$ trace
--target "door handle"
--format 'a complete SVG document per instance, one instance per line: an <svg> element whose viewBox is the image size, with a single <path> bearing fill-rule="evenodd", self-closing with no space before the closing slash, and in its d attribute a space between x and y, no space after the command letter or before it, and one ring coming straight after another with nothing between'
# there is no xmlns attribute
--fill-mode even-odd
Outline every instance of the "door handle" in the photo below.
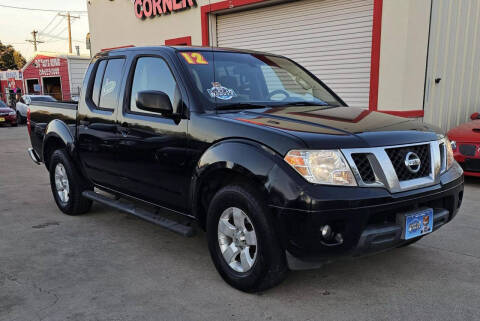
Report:
<svg viewBox="0 0 480 321"><path fill-rule="evenodd" d="M114 132L116 128L116 126L111 124L99 123L92 123L87 127L90 129L107 132Z"/></svg>

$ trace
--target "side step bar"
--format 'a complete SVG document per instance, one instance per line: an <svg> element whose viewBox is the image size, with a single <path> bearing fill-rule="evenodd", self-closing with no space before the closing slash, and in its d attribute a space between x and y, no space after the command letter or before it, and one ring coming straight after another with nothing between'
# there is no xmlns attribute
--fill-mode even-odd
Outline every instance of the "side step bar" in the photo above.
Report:
<svg viewBox="0 0 480 321"><path fill-rule="evenodd" d="M39 156L37 154L33 148L28 148L27 152L30 157L35 164L40 165L41 163Z"/></svg>
<svg viewBox="0 0 480 321"><path fill-rule="evenodd" d="M163 227L171 231L179 234L183 236L190 237L194 235L195 231L194 227L183 224L167 218L161 216L154 213L141 208L137 207L132 203L123 203L118 200L112 199L97 193L93 191L83 191L82 196L86 198L103 204L108 206L125 212L136 216L152 223Z"/></svg>

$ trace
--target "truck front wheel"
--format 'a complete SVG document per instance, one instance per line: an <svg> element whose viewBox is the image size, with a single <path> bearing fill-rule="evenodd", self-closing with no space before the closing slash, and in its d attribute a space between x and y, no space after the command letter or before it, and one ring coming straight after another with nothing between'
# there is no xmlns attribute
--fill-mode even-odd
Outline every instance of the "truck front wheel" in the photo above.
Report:
<svg viewBox="0 0 480 321"><path fill-rule="evenodd" d="M83 177L79 174L70 157L65 150L57 150L52 153L50 164L50 180L52 192L56 203L59 209L64 213L68 215L77 215L85 213L89 211L93 202L85 198L81 195L84 190L91 189Z"/></svg>
<svg viewBox="0 0 480 321"><path fill-rule="evenodd" d="M269 221L269 209L261 198L251 189L246 185L235 185L222 188L213 198L209 206L207 221L207 234L209 250L216 268L225 281L239 290L247 292L255 292L265 290L278 284L284 279L287 273L287 269L284 252L279 245L273 228Z"/></svg>

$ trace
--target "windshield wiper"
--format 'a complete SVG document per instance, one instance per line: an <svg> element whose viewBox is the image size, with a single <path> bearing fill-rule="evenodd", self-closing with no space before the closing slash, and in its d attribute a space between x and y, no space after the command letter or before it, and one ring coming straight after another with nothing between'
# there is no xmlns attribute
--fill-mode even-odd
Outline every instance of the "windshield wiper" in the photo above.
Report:
<svg viewBox="0 0 480 321"><path fill-rule="evenodd" d="M313 106L332 107L338 107L338 105L333 105L326 102L313 102L303 101L299 101L289 102L287 101L280 104L274 106L277 107L296 106Z"/></svg>
<svg viewBox="0 0 480 321"><path fill-rule="evenodd" d="M233 104L229 104L216 106L216 110L222 110L241 109L253 109L266 108L270 108L271 106L264 105L260 104L246 103L231 103Z"/></svg>

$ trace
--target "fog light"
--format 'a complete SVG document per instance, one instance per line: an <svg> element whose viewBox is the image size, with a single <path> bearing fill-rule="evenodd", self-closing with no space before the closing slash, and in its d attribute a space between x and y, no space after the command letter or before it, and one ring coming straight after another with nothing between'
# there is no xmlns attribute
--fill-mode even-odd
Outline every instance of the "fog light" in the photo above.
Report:
<svg viewBox="0 0 480 321"><path fill-rule="evenodd" d="M338 244L342 244L343 242L343 238L342 234L338 233L337 235L336 233L335 239Z"/></svg>
<svg viewBox="0 0 480 321"><path fill-rule="evenodd" d="M328 225L324 225L326 226L321 227L321 233L323 238L327 240L331 239L332 235L332 228Z"/></svg>

